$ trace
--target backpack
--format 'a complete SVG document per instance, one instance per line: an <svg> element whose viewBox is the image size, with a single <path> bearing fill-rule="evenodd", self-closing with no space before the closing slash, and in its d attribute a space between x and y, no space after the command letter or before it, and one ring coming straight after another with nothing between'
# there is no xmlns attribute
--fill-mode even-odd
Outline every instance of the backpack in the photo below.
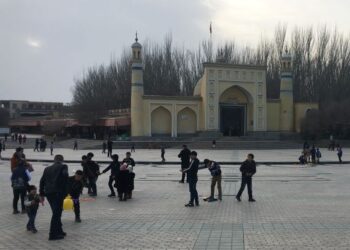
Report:
<svg viewBox="0 0 350 250"><path fill-rule="evenodd" d="M221 175L221 171L220 166L219 164L215 162L214 165L215 163L215 169L211 171L211 175L213 176L217 176Z"/></svg>
<svg viewBox="0 0 350 250"><path fill-rule="evenodd" d="M18 190L25 189L26 185L26 183L22 177L18 177L17 179L12 180L12 187L14 190Z"/></svg>
<svg viewBox="0 0 350 250"><path fill-rule="evenodd" d="M316 155L319 159L320 158L322 157L321 153L322 152L318 151L317 150Z"/></svg>

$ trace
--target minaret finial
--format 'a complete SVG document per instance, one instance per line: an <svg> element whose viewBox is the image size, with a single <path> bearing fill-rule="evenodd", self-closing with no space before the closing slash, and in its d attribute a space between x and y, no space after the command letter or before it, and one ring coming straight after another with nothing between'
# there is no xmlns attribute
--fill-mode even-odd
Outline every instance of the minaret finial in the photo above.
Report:
<svg viewBox="0 0 350 250"><path fill-rule="evenodd" d="M138 39L137 32L136 30L135 38L135 42L138 42Z"/></svg>

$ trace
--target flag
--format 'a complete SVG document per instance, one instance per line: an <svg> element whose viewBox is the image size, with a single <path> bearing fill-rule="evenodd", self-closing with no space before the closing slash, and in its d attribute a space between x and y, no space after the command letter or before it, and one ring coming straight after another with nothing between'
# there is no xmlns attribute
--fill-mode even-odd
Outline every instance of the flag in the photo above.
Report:
<svg viewBox="0 0 350 250"><path fill-rule="evenodd" d="M209 28L210 34L212 34L212 23L210 23L210 27Z"/></svg>

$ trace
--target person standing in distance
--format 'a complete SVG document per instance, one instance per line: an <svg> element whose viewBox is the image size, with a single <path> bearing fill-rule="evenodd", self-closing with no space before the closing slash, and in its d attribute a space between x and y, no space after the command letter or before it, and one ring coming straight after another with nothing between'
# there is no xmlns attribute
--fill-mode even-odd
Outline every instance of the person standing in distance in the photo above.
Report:
<svg viewBox="0 0 350 250"><path fill-rule="evenodd" d="M190 156L191 152L187 147L187 145L183 145L183 149L181 151L178 156L181 160L181 167L182 177L179 183L184 183L186 172L183 171L183 170L188 168L190 163Z"/></svg>
<svg viewBox="0 0 350 250"><path fill-rule="evenodd" d="M253 199L252 190L252 177L256 172L256 164L254 160L254 155L250 153L247 157L247 161L246 159L242 164L240 168L241 174L242 172L241 186L239 191L236 196L237 201L241 202L241 197L242 193L244 190L246 185L248 186L248 190L249 202L255 202L255 199Z"/></svg>
<svg viewBox="0 0 350 250"><path fill-rule="evenodd" d="M111 157L112 156L113 142L110 138L109 138L107 142L107 157Z"/></svg>
<svg viewBox="0 0 350 250"><path fill-rule="evenodd" d="M186 169L180 171L187 173L187 180L189 184L190 198L189 204L185 204L186 207L193 207L195 202L195 206L199 206L199 202L198 193L196 189L196 186L198 179L197 175L199 166L199 161L197 158L197 152L193 150L190 154L191 161L189 167Z"/></svg>
<svg viewBox="0 0 350 250"><path fill-rule="evenodd" d="M45 197L46 197L51 208L52 212L52 216L50 226L49 240L59 240L63 239L66 235L62 228L62 224L61 219L63 207L63 201L67 194L67 187L69 175L68 174L68 166L63 163L64 159L62 155L56 155L54 158L54 164L48 167L46 167L41 178L40 183L39 193L41 198L41 202L44 202Z"/></svg>
<svg viewBox="0 0 350 250"><path fill-rule="evenodd" d="M165 148L163 145L161 148L161 155L162 163L166 162L165 161Z"/></svg>

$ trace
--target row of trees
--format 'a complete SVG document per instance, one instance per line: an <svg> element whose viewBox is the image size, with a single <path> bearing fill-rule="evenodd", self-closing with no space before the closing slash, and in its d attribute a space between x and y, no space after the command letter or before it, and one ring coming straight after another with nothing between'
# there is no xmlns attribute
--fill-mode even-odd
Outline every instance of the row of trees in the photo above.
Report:
<svg viewBox="0 0 350 250"><path fill-rule="evenodd" d="M171 34L166 36L163 43L159 44L147 40L143 45L144 79L145 94L162 95L192 95L196 83L203 73L202 62L214 62L218 57L225 63L267 65L267 98L279 98L280 70L280 61L285 47L288 47L293 56L294 100L301 102L319 102L321 110L325 110L335 103L343 103L350 94L350 39L336 31L323 27L316 30L312 28L294 28L287 37L287 27L283 25L278 25L275 30L274 39L264 39L259 42L256 47L240 46L234 41L225 42L214 47L211 41L204 41L194 50L188 50L182 47L173 46ZM81 118L85 115L91 120L94 116L99 116L109 109L130 107L131 55L129 47L118 59L112 59L109 64L89 68L81 79L76 79L73 94L73 103L77 115Z"/></svg>

